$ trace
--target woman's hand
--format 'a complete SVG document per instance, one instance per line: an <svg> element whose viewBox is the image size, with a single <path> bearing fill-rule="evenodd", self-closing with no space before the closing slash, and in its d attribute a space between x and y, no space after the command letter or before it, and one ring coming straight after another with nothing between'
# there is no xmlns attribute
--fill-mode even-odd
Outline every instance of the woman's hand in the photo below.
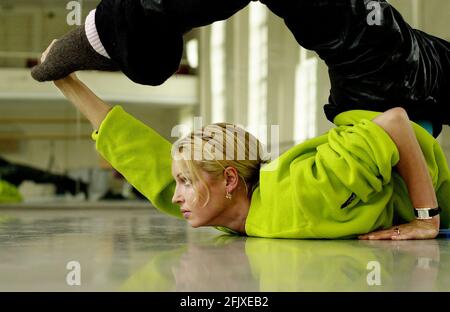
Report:
<svg viewBox="0 0 450 312"><path fill-rule="evenodd" d="M368 240L399 240L422 239L432 239L436 238L439 233L439 223L440 225L439 215L429 220L420 220L416 219L408 223L392 227L388 229L373 232L358 236L359 239Z"/></svg>
<svg viewBox="0 0 450 312"><path fill-rule="evenodd" d="M78 80L76 75L75 73L71 73L70 75L62 79L54 81L55 84L58 88L65 83L75 80ZM40 61L40 64L44 63L46 59L48 54L52 48L53 46L57 41L57 39L55 39L55 41L54 39L43 53L42 53Z"/></svg>

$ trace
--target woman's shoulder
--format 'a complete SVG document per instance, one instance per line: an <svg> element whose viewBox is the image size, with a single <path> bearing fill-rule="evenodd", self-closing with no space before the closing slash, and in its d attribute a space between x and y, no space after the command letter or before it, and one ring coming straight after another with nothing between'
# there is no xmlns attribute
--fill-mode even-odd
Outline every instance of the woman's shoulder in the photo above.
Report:
<svg viewBox="0 0 450 312"><path fill-rule="evenodd" d="M350 111L346 111L339 114L334 118L333 122L336 126L349 125L353 125L359 122L364 119L372 120L373 119L380 114L382 112L378 112L366 110L348 110Z"/></svg>

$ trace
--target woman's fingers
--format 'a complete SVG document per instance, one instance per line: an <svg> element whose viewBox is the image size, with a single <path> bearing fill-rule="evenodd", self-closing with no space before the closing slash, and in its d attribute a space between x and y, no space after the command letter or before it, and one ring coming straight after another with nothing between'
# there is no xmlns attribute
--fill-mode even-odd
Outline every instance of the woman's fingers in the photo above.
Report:
<svg viewBox="0 0 450 312"><path fill-rule="evenodd" d="M401 231L399 227L392 227L392 228L384 230L377 231L361 235L357 238L364 240L382 240L397 239L402 236L402 235Z"/></svg>
<svg viewBox="0 0 450 312"><path fill-rule="evenodd" d="M358 238L364 240L389 240L398 240L421 239L433 239L439 234L439 230L433 223L427 222L414 220L409 223L398 226L395 226L385 230L376 231L359 236Z"/></svg>

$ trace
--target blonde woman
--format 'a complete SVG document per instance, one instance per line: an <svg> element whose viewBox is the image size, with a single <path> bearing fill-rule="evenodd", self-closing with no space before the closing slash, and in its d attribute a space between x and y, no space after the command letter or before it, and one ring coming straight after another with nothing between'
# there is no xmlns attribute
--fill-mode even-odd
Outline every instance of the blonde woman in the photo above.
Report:
<svg viewBox="0 0 450 312"><path fill-rule="evenodd" d="M251 236L275 238L345 238L358 237L362 239L432 239L438 235L440 227L450 227L450 173L442 150L434 138L418 125L411 123L403 108L396 108L380 113L359 110L341 113L334 120L337 127L325 134L293 147L274 161L267 164L256 138L242 129L228 124L218 124L206 126L172 145L152 129L125 112L120 106L111 107L100 99L73 74L54 83L86 117L96 130L93 135L98 152L135 187L151 201L156 208L175 217L185 218L192 227L213 226L226 232ZM51 46L42 55L43 62Z"/></svg>

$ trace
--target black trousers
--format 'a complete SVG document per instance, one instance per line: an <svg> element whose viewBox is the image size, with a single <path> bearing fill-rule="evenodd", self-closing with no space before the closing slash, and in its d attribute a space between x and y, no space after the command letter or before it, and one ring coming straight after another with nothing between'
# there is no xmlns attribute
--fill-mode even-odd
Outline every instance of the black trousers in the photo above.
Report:
<svg viewBox="0 0 450 312"><path fill-rule="evenodd" d="M247 5L251 0L102 0L97 7L95 19L98 32L101 42L112 59L127 77L136 83L155 86L163 83L178 70L183 50L183 34L193 28L210 24L216 21L226 19Z"/></svg>
<svg viewBox="0 0 450 312"><path fill-rule="evenodd" d="M428 120L433 122L436 137L442 129L442 124L450 125L450 43L415 29L406 23L398 11L384 0L260 0L274 13L282 18L300 45L317 53L327 63L331 85L329 101L324 107L325 115L331 122L339 112L355 109L382 111L397 106L404 107L412 120ZM100 37L107 51L120 65L125 74L138 83L155 85L163 82L177 70L182 53L182 34L190 29L228 18L248 4L251 0L103 0L97 8L96 21Z"/></svg>

